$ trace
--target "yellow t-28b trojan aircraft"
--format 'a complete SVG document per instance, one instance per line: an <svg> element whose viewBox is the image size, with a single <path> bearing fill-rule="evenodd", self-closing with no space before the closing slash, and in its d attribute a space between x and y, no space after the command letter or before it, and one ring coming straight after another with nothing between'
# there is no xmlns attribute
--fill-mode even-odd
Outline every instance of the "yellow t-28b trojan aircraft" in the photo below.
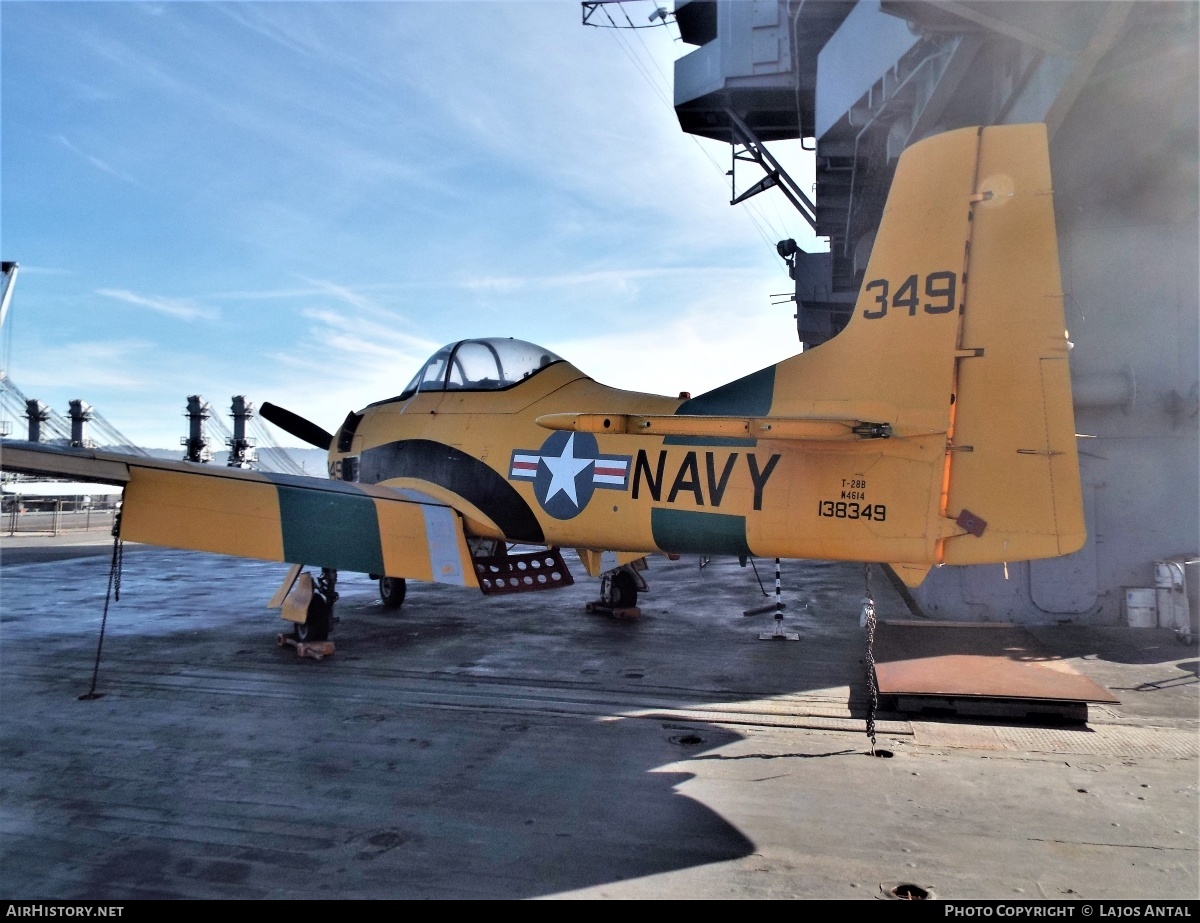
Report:
<svg viewBox="0 0 1200 923"><path fill-rule="evenodd" d="M548 350L513 339L466 339L436 352L402 393L350 414L335 435L269 404L262 415L329 451L329 481L6 441L3 468L124 484L119 533L125 540L278 561L304 565L378 575L385 604L399 605L406 579L453 583L501 593L550 588L572 581L557 549L575 547L591 576L602 576L602 599L615 607L632 605L637 591L633 565L654 552L885 562L915 587L933 565L1016 561L1070 554L1085 541L1047 142L1043 125L959 129L914 144L900 159L852 320L839 336L806 352L689 400L606 388ZM320 640L328 630L328 605L299 609L301 636ZM509 554L509 545L538 546L546 551Z"/></svg>

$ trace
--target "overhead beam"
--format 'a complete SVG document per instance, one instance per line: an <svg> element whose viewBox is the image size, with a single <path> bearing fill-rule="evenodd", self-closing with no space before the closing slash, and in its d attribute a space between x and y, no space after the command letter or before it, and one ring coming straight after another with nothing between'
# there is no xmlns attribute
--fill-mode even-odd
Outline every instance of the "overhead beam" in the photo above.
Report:
<svg viewBox="0 0 1200 923"><path fill-rule="evenodd" d="M1052 138L1067 116L1099 61L1112 47L1120 35L1134 4L1129 2L1107 4L1105 12L1085 48L1076 58L1075 64L1047 113L1045 120L1049 137Z"/></svg>

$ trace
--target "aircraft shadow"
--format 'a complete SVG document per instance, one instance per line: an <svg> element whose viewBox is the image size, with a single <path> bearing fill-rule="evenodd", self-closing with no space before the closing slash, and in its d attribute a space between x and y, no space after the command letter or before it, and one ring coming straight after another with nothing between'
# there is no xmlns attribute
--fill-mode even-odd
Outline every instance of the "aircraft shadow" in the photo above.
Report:
<svg viewBox="0 0 1200 923"><path fill-rule="evenodd" d="M740 740L740 735L706 723L617 719L623 706L639 702L638 675L651 669L636 625L556 611L555 595L494 600L438 587L415 587L401 614L384 613L365 577L343 581L336 655L315 663L273 643L281 624L262 605L284 568L231 558L141 548L125 559L120 600L110 603L95 701L79 700L89 688L109 567L104 556L4 567L1 760L10 769L1 799L10 822L0 850L0 890L12 897L58 896L103 899L210 897L526 897L547 895L738 859L755 847L729 820L679 790L693 775L684 764Z"/></svg>

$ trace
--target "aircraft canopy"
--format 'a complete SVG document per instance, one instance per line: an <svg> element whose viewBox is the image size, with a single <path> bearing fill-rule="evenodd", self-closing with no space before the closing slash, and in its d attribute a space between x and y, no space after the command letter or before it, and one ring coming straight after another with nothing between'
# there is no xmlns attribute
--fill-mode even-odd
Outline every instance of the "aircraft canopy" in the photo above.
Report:
<svg viewBox="0 0 1200 923"><path fill-rule="evenodd" d="M515 385L551 364L562 360L558 355L544 348L528 342L511 338L484 338L459 341L439 349L426 363L401 394L403 398L417 391L474 390L501 390Z"/></svg>

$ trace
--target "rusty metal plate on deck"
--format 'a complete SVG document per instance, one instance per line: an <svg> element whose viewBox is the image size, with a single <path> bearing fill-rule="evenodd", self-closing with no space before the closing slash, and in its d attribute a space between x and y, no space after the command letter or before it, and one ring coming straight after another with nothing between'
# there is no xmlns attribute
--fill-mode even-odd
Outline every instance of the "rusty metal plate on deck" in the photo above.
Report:
<svg viewBox="0 0 1200 923"><path fill-rule="evenodd" d="M880 695L906 695L1036 699L1090 703L1119 703L1108 690L1076 671L1069 663L1045 650L1027 630L1016 626L881 623L876 632L874 656Z"/></svg>

